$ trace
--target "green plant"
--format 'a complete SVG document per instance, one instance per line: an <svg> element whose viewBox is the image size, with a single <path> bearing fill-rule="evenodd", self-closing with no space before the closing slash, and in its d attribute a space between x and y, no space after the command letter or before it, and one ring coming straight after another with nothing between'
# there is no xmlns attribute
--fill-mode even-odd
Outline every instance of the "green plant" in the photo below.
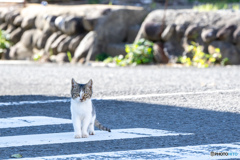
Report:
<svg viewBox="0 0 240 160"><path fill-rule="evenodd" d="M4 32L6 31L0 30L0 55L6 51L6 49L10 48L12 45L12 44L9 39L8 37L10 37Z"/></svg>
<svg viewBox="0 0 240 160"><path fill-rule="evenodd" d="M109 57L110 56L106 53L101 53L97 55L96 56L96 61L103 61Z"/></svg>
<svg viewBox="0 0 240 160"><path fill-rule="evenodd" d="M40 60L43 55L40 51L39 53L34 54L33 56L33 60L36 61Z"/></svg>
<svg viewBox="0 0 240 160"><path fill-rule="evenodd" d="M140 40L132 44L126 45L125 48L126 53L127 53L125 57L122 55L121 55L114 57L110 57L103 61L106 63L114 62L119 66L136 65L140 64L144 64L151 63L153 60L153 42L144 39L140 39Z"/></svg>
<svg viewBox="0 0 240 160"><path fill-rule="evenodd" d="M221 56L220 49L218 48L216 48L214 53L212 54L208 54L203 52L203 47L194 42L190 42L193 44L188 46L188 53L189 51L192 55L192 58L186 56L180 57L179 58L179 62L186 65L187 66L195 66L199 68L208 68L206 67L212 66L216 64L226 65L228 63L228 59L226 58L222 59L222 54Z"/></svg>
<svg viewBox="0 0 240 160"><path fill-rule="evenodd" d="M216 10L225 9L232 8L234 10L239 10L239 4L236 4L232 3L234 4L229 4L221 2L216 2L218 3L208 3L200 5L194 6L193 9L200 11L212 11Z"/></svg>
<svg viewBox="0 0 240 160"><path fill-rule="evenodd" d="M68 51L67 54L69 62L73 61L72 60L72 55L70 51Z"/></svg>

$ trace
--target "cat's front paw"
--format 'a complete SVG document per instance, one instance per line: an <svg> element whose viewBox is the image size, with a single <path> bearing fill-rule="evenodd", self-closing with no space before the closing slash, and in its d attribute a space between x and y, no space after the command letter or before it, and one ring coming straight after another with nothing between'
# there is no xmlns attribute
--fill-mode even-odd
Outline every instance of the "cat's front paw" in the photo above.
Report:
<svg viewBox="0 0 240 160"><path fill-rule="evenodd" d="M90 131L89 134L90 135L95 135L95 132L94 131Z"/></svg>
<svg viewBox="0 0 240 160"><path fill-rule="evenodd" d="M80 134L76 134L75 133L74 138L78 139L82 137Z"/></svg>
<svg viewBox="0 0 240 160"><path fill-rule="evenodd" d="M88 138L90 136L88 134L84 134L83 133L82 138Z"/></svg>

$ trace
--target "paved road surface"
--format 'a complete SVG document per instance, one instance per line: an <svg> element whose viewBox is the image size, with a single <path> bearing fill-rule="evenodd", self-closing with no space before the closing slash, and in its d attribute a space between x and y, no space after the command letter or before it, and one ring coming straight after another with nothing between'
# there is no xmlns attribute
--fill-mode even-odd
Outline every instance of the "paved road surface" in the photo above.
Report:
<svg viewBox="0 0 240 160"><path fill-rule="evenodd" d="M20 154L26 159L110 159L115 158L138 159L240 159L240 67L217 67L205 69L189 68L175 68L159 66L143 66L132 68L114 68L49 64L0 64L0 159L7 159L14 154ZM91 136L87 139L74 139L69 106L70 81L73 76L79 82L85 83L91 78L94 83L94 93L93 102L96 107L98 120L112 129L111 133L97 130L96 135ZM213 151L215 156L210 156Z"/></svg>

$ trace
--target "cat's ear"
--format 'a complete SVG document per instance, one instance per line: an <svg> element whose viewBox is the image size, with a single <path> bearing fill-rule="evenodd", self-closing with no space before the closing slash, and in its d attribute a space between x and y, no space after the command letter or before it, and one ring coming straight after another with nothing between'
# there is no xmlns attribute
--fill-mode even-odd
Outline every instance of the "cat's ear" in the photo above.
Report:
<svg viewBox="0 0 240 160"><path fill-rule="evenodd" d="M93 82L91 78L87 84L88 87L92 88Z"/></svg>
<svg viewBox="0 0 240 160"><path fill-rule="evenodd" d="M74 88L77 84L77 82L72 78L71 82L72 84L72 88Z"/></svg>

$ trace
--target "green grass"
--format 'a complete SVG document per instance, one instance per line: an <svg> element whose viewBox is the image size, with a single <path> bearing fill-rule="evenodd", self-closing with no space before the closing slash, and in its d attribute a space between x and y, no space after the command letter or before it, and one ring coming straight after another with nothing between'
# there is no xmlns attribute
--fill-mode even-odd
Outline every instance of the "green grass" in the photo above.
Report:
<svg viewBox="0 0 240 160"><path fill-rule="evenodd" d="M239 10L240 8L239 4L234 3L230 4L218 2L219 3L208 3L200 5L194 6L193 8L194 10L203 11L214 11L224 9L228 9Z"/></svg>

